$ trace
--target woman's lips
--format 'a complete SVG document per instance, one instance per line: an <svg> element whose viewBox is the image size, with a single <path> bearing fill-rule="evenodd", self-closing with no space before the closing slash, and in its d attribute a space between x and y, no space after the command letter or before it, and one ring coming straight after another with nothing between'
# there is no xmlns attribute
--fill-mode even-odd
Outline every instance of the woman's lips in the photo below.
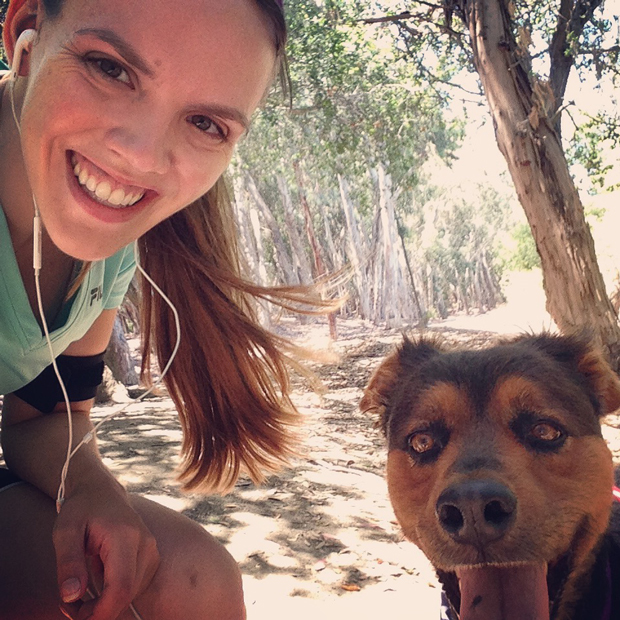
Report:
<svg viewBox="0 0 620 620"><path fill-rule="evenodd" d="M67 173L70 190L77 203L90 215L101 221L108 223L122 223L132 218L155 200L158 194L154 190L119 184L111 177L101 170L101 177L105 175L107 179L99 178L94 191L90 190L87 185L81 183L79 176L75 176L75 165L81 162L81 167L90 175L91 171L84 162L89 162L75 153L69 152L67 156ZM128 204L115 205L110 202L110 198L117 189L122 189L125 195L125 200ZM104 199L108 190L104 187L100 188L103 183L108 183L110 194ZM132 205L127 199L128 195L134 200ZM95 192L99 189L99 195Z"/></svg>
<svg viewBox="0 0 620 620"><path fill-rule="evenodd" d="M145 188L127 184L106 173L92 162L77 153L71 153L70 160L74 174L80 185L91 198L105 206L116 208L122 208L134 205L143 198L147 191Z"/></svg>

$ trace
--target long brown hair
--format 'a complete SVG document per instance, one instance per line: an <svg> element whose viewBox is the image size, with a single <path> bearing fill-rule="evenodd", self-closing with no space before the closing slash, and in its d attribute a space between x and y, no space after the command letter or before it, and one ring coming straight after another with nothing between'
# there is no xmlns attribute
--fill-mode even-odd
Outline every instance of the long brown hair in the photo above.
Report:
<svg viewBox="0 0 620 620"><path fill-rule="evenodd" d="M256 481L283 463L291 453L292 427L297 423L298 415L289 397L287 342L261 327L255 312L255 299L264 299L285 308L294 309L315 301L307 289L283 287L267 288L258 286L243 278L237 245L237 233L225 182L221 178L205 196L156 226L139 240L140 264L166 294L179 311L181 338L179 351L164 381L178 411L183 430L181 479L187 489L226 491L233 485L242 470ZM161 368L169 359L177 338L173 314L146 279L141 278L142 300L142 375L149 380L153 351ZM282 6L277 0L255 0L271 28L281 78L285 71L284 50L287 35ZM61 12L63 0L45 0L46 15L53 20Z"/></svg>
<svg viewBox="0 0 620 620"><path fill-rule="evenodd" d="M253 302L258 296L290 309L309 301L307 290L295 288L263 288L240 277L235 227L224 181L220 180L205 197L155 227L140 240L141 263L147 272L166 293L179 310L181 323L181 345L165 382L178 410L184 433L181 478L188 489L228 490L243 470L258 482L265 471L277 468L290 454L290 427L297 423L297 414L289 398L285 341L261 327L257 319ZM143 372L148 375L152 342L161 367L169 358L176 341L175 325L171 311L159 295L143 280Z"/></svg>

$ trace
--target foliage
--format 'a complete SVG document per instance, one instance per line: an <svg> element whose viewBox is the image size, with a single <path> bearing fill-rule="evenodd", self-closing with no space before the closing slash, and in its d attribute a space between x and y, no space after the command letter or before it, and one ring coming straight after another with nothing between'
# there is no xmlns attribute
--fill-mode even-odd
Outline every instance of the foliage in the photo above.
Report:
<svg viewBox="0 0 620 620"><path fill-rule="evenodd" d="M447 81L456 74L454 62L411 63L395 30L381 26L369 28L365 21L377 5L372 0L297 0L286 7L290 31L288 54L292 87L292 102L284 101L280 93L272 93L254 119L247 139L239 147L236 171L249 171L283 230L289 225L285 220L278 178L286 180L295 205L298 229L305 227L298 205L302 194L310 202L312 222L324 252L327 246L326 227L330 227L339 257L326 255L327 265L334 270L346 259L346 224L341 202L338 175L347 179L351 199L359 213L362 236L370 243L377 233L378 203L376 167L382 165L391 179L398 228L411 259L409 268L424 280L423 270L432 270L434 285L446 293L434 296L440 304L439 314L454 308L453 295L458 280L462 284L478 271L483 260L498 281L499 263L493 238L507 220L503 215L507 205L486 187L468 187L468 197L444 189L451 174L449 166L462 139L464 123L449 107L450 101L442 90L428 85L429 66ZM428 162L441 169L440 180L429 182L423 169ZM303 174L303 189L300 185L299 169ZM428 224L431 220L437 223L437 230ZM271 252L269 239L263 245ZM428 61L436 53L428 51Z"/></svg>
<svg viewBox="0 0 620 620"><path fill-rule="evenodd" d="M467 293L480 271L484 271L498 288L504 262L500 254L502 250L501 240L509 233L512 227L514 205L506 193L490 186L468 181L450 182L451 169L440 161L436 161L426 166L420 183L413 193L413 203L417 207L408 220L410 225L408 239L410 252L422 270L433 275L434 297L441 296L441 301L446 310L464 310L462 297L468 297Z"/></svg>
<svg viewBox="0 0 620 620"><path fill-rule="evenodd" d="M585 169L595 190L601 190L612 191L620 187L620 183L607 183L608 175L615 167L610 155L620 147L620 115L616 112L610 113L598 113L576 129L568 149L568 157L574 162L581 164Z"/></svg>
<svg viewBox="0 0 620 620"><path fill-rule="evenodd" d="M299 0L286 9L291 32L288 54L293 92L293 107L286 112L280 99L272 97L254 122L252 134L261 138L243 146L241 150L244 161L261 162L264 168L276 169L294 159L310 161L327 172L351 172L362 174L379 159L385 164L397 183L407 182L414 173L411 168L424 161L430 143L448 158L462 130L457 122L448 123L442 115L442 104L431 91L417 82L405 64L396 62L391 48L382 41L370 35L362 22L369 3L332 0L322 3L311 0ZM267 143L272 147L268 151L263 148Z"/></svg>
<svg viewBox="0 0 620 620"><path fill-rule="evenodd" d="M516 247L506 258L506 262L509 269L519 271L529 271L535 268L540 268L541 265L540 258L536 250L535 243L530 228L527 224L523 223L516 226L512 233L513 240L516 242Z"/></svg>
<svg viewBox="0 0 620 620"><path fill-rule="evenodd" d="M571 161L585 167L595 187L604 187L608 166L600 152L599 143L605 142L609 149L618 145L618 118L615 108L595 112L582 121L579 111L585 104L590 105L592 89L600 89L601 85L617 86L620 78L620 17L601 0L543 0L536 2L529 0L512 0L508 4L512 33L524 68L529 76L535 99L561 132L562 120L568 118L571 125L563 128L569 139L565 143ZM471 87L464 95L463 84L473 82L462 79L465 74L475 72L469 37L462 12L466 4L452 0L436 3L419 0L377 1L374 14L367 19L367 23L380 23L396 29L400 39L399 48L407 54L407 60L418 68L420 74L449 101L455 102L456 98L471 99L476 89ZM569 89L570 97L566 96L571 72L584 86L580 89ZM574 122L577 126L574 140L572 135ZM429 54L433 69L429 69Z"/></svg>

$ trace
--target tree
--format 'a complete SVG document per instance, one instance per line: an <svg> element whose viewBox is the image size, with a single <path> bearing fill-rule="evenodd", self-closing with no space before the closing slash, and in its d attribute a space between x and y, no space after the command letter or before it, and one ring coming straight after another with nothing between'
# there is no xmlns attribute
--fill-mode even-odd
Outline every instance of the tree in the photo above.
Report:
<svg viewBox="0 0 620 620"><path fill-rule="evenodd" d="M572 178L562 142L561 119L566 105L565 96L570 72L592 70L617 76L619 72L617 43L606 48L602 46L613 24L602 15L602 0L570 0L531 2L524 0L446 0L441 3L410 0L401 14L369 18L366 23L389 22L398 24L408 55L416 58L419 69L430 79L449 81L459 67L469 64L477 73L493 122L498 146L507 163L519 199L529 222L541 261L548 311L562 330L569 331L587 327L606 350L615 368L620 367L620 328L597 263L594 246L578 191ZM437 55L437 70L434 75L422 61L423 54L428 55L429 43ZM541 41L538 48L532 41Z"/></svg>
<svg viewBox="0 0 620 620"><path fill-rule="evenodd" d="M279 257L288 253L294 260L301 277L306 272L304 254L335 272L347 265L354 277L348 283L351 303L344 309L369 320L394 324L422 320L425 313L421 299L416 299L413 269L408 263L398 224L411 204L411 189L418 182L418 172L431 153L449 160L462 135L459 121L446 122L443 103L432 91L417 81L405 63L396 63L392 48L369 34L361 19L370 6L370 1L333 0L329 2L299 0L286 7L291 33L288 51L293 87L292 109L282 105L281 99L272 98L254 120L249 137L240 147L239 161L254 181L245 184L260 208L277 268L283 263ZM273 233L275 221L283 232L287 249ZM323 273L317 266L312 276Z"/></svg>

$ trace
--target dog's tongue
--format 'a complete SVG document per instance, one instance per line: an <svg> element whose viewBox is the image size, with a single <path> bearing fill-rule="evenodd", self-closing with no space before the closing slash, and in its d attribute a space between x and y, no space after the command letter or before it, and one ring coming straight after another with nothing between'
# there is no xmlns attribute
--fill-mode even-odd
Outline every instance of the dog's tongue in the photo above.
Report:
<svg viewBox="0 0 620 620"><path fill-rule="evenodd" d="M549 604L546 577L546 567L542 565L524 565L506 568L489 567L458 569L457 573L460 583L461 599L460 620L549 620Z"/></svg>

